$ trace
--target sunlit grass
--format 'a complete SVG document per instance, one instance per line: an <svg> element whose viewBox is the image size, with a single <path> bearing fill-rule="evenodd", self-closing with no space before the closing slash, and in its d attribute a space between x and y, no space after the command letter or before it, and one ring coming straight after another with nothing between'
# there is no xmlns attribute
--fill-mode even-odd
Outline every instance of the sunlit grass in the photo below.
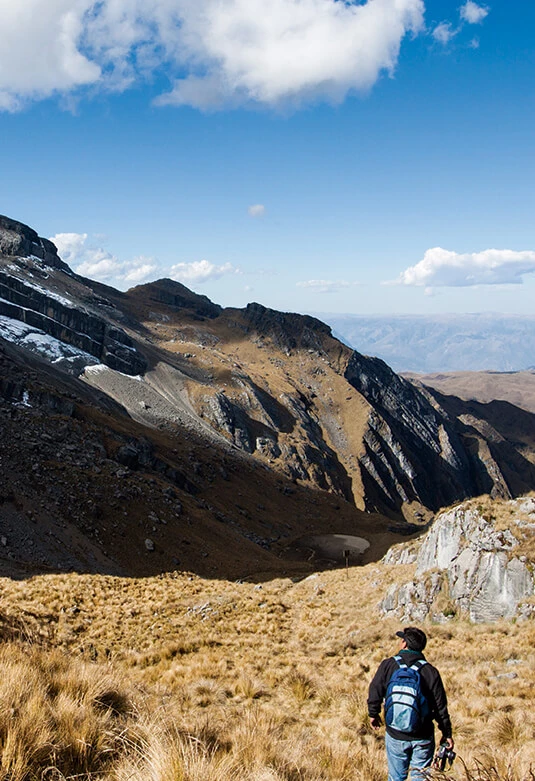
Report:
<svg viewBox="0 0 535 781"><path fill-rule="evenodd" d="M376 564L344 571L330 571L295 582L285 577L262 585L205 580L187 573L138 580L84 575L41 576L25 581L1 580L0 635L5 639L0 649L0 781L60 781L74 777L88 781L322 781L385 781L386 765L382 735L370 730L366 704L368 684L381 659L397 651L397 621L381 618L377 607L390 583L413 577L411 568ZM431 777L461 781L535 781L535 624L531 621L473 625L458 615L447 623L425 625L430 639L426 657L440 668L448 693L458 756L451 772Z"/></svg>

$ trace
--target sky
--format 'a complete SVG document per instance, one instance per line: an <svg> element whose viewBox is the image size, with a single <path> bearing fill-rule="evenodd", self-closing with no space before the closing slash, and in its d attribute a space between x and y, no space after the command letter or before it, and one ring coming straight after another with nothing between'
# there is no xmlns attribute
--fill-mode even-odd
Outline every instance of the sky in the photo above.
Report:
<svg viewBox="0 0 535 781"><path fill-rule="evenodd" d="M62 257L76 272L122 289L167 276L225 306L243 306L252 301L285 311L369 314L467 312L533 313L535 294L535 35L535 4L530 0L477 2L436 0L150 0L0 0L0 212L27 224L56 243Z"/></svg>

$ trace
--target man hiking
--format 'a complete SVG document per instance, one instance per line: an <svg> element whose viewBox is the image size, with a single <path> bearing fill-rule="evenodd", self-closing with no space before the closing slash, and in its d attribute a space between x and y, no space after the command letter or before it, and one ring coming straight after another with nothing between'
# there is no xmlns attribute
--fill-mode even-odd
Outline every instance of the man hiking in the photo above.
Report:
<svg viewBox="0 0 535 781"><path fill-rule="evenodd" d="M432 766L435 745L433 720L437 721L438 726L442 733L442 743L452 752L454 744L445 690L438 670L426 661L423 651L427 643L427 637L421 629L414 627L407 627L395 634L402 640L398 655L382 660L369 687L368 710L372 727L377 730L381 725L381 707L384 701L386 734L385 741L388 766L388 781L405 781L412 770L411 781L423 781L425 775L417 771Z"/></svg>

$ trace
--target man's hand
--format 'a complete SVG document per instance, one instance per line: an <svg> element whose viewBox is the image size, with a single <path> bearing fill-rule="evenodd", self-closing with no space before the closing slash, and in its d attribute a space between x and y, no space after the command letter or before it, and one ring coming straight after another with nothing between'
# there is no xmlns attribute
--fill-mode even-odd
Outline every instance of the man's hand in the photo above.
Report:
<svg viewBox="0 0 535 781"><path fill-rule="evenodd" d="M370 723L373 729L375 730L379 729L382 725L382 720L380 716L381 715L375 715L377 716L370 717Z"/></svg>
<svg viewBox="0 0 535 781"><path fill-rule="evenodd" d="M453 750L454 746L454 741L452 737L444 738L441 742L445 745L448 750Z"/></svg>

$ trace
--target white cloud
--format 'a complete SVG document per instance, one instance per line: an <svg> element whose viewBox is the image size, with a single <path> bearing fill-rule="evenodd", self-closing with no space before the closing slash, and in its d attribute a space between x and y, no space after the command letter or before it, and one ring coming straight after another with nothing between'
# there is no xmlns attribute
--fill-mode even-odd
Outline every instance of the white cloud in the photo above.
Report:
<svg viewBox="0 0 535 781"><path fill-rule="evenodd" d="M15 110L28 101L58 94L67 95L88 85L119 90L163 71L174 87L158 101L162 104L189 105L203 109L254 102L272 106L321 99L341 102L349 91L370 89L383 72L392 73L396 66L401 42L406 34L423 30L424 0L373 0L346 2L333 0L151 0L28 0L0 0L0 27L3 41L0 50L0 109Z"/></svg>
<svg viewBox="0 0 535 781"><path fill-rule="evenodd" d="M56 245L59 255L66 263L71 264L77 262L80 257L84 252L86 242L88 237L87 233L80 234L76 233L59 233L49 239Z"/></svg>
<svg viewBox="0 0 535 781"><path fill-rule="evenodd" d="M321 280L312 279L312 280L297 282L295 286L307 289L314 293L334 293L346 288L348 288L358 283L352 283L345 281Z"/></svg>
<svg viewBox="0 0 535 781"><path fill-rule="evenodd" d="M2 46L0 50L0 106L10 109L17 109L23 100L52 94L57 91L66 91L98 81L101 76L101 66L81 52L81 40L84 33L84 14L92 3L86 0L0 0L0 28L2 32Z"/></svg>
<svg viewBox="0 0 535 781"><path fill-rule="evenodd" d="M186 285L199 284L231 274L241 274L240 270L231 264L217 265L205 260L176 264L167 269L163 268L152 258L141 255L128 260L122 260L107 250L88 242L88 233L60 233L50 238L57 246L60 257L71 266L77 274L121 288L137 285L151 278L167 276Z"/></svg>
<svg viewBox="0 0 535 781"><path fill-rule="evenodd" d="M197 284L201 284L210 280L217 279L229 274L239 274L240 270L229 263L218 266L204 259L200 261L195 261L188 263L179 263L172 266L169 272L171 278L186 285Z"/></svg>
<svg viewBox="0 0 535 781"><path fill-rule="evenodd" d="M436 41L444 45L447 45L451 39L457 35L458 31L453 29L451 23L447 22L442 22L436 26L433 31L432 34Z"/></svg>
<svg viewBox="0 0 535 781"><path fill-rule="evenodd" d="M481 23L484 18L488 15L489 11L488 7L481 6L471 0L469 0L461 7L460 12L461 18L471 24Z"/></svg>
<svg viewBox="0 0 535 781"><path fill-rule="evenodd" d="M122 261L114 255L101 247L87 246L88 234L68 233L61 233L51 237L58 250L60 257L71 266L76 273L95 280L112 284L121 287L139 284L157 271L158 266L152 257L139 256L129 260Z"/></svg>
<svg viewBox="0 0 535 781"><path fill-rule="evenodd" d="M478 253L460 254L437 247L427 250L421 261L405 270L397 280L397 284L430 287L458 287L482 285L513 284L522 284L524 275L535 273L535 251L521 251L489 249Z"/></svg>
<svg viewBox="0 0 535 781"><path fill-rule="evenodd" d="M264 216L266 211L265 206L261 204L255 204L248 207L248 213L251 217L256 218Z"/></svg>

